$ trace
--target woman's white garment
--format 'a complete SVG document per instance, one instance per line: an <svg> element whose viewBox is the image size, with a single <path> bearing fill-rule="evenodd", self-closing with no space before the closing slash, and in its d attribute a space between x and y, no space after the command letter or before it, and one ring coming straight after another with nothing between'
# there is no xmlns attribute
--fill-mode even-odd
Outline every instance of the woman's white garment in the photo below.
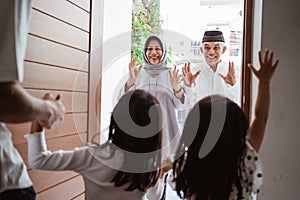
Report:
<svg viewBox="0 0 300 200"><path fill-rule="evenodd" d="M165 173L164 177L167 175L168 175L166 182L164 182L164 178L163 179L159 179L154 187L148 189L146 196L146 200L158 200L162 197L165 184L166 184L166 192L165 190L166 196L166 200L181 200L181 199L178 195L175 189L175 184L173 181L173 170L168 171L170 172Z"/></svg>
<svg viewBox="0 0 300 200"><path fill-rule="evenodd" d="M109 148L104 148L97 146L87 146L75 149L71 151L63 151L61 150L53 152L47 150L44 132L32 134L28 134L25 136L28 141L28 157L29 165L34 169L54 171L60 171L71 170L81 174L84 180L86 192L86 200L97 200L101 199L110 200L142 200L145 193L138 190L130 191L124 191L128 185L120 187L115 187L111 181L117 172L116 168L121 168L124 159L123 154L121 151L116 150L115 154L112 158L104 159L110 155ZM114 169L110 167L114 165Z"/></svg>
<svg viewBox="0 0 300 200"><path fill-rule="evenodd" d="M167 70L162 71L158 76L152 77L145 71L147 70L142 69L134 84L129 90L138 89L142 89L150 93L158 99L162 108L163 114L163 132L162 147L163 145L162 152L162 159L166 157L170 157L171 154L175 154L179 140L181 136L181 132L178 125L176 114L176 108L180 108L185 105L187 105L189 100L185 94L185 101L183 105L178 98L174 94L172 87L170 83L170 78ZM124 88L121 90L124 91Z"/></svg>

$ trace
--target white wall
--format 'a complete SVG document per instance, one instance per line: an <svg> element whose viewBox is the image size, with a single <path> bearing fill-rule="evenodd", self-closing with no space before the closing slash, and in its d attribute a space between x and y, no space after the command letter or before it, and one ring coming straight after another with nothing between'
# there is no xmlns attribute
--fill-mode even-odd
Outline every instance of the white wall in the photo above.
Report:
<svg viewBox="0 0 300 200"><path fill-rule="evenodd" d="M110 114L116 102L113 98L116 89L122 78L124 79L124 74L128 72L128 65L130 61L131 37L131 28L132 6L132 1L116 0L104 0L104 25L103 29L104 35L103 47L102 76L101 110L101 130L105 129L109 125L110 119ZM101 143L105 141L107 137L105 134L101 134Z"/></svg>
<svg viewBox="0 0 300 200"><path fill-rule="evenodd" d="M263 0L263 7L262 30L262 49L269 48L275 51L275 57L280 57L280 63L276 73L272 81L271 89L272 94L271 98L271 110L265 138L260 154L261 155L264 169L264 184L260 198L264 200L300 200L300 133L299 129L300 121L300 95L299 91L300 83L300 68L299 64L300 52L300 1L296 0Z"/></svg>

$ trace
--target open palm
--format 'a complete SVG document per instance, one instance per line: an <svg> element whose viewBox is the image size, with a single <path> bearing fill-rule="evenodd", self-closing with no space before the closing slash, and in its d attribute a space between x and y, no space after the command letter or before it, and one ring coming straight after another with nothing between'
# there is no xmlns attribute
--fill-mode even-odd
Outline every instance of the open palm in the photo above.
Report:
<svg viewBox="0 0 300 200"><path fill-rule="evenodd" d="M274 64L273 63L273 58L274 54L273 51L269 51L267 48L265 51L264 59L260 50L259 52L259 57L260 69L256 70L256 69L253 65L249 63L248 66L253 73L257 78L261 80L263 79L267 81L271 79L274 73L279 62L279 59L276 60Z"/></svg>
<svg viewBox="0 0 300 200"><path fill-rule="evenodd" d="M194 83L196 79L201 72L201 70L199 70L194 74L191 73L190 67L190 63L186 63L184 66L183 68L182 66L182 77L184 81L185 85L189 86L190 88L192 84L193 83Z"/></svg>
<svg viewBox="0 0 300 200"><path fill-rule="evenodd" d="M225 77L224 75L219 73L219 75L226 83L231 85L231 86L235 85L236 81L235 71L234 68L234 64L233 62L229 62L227 75Z"/></svg>

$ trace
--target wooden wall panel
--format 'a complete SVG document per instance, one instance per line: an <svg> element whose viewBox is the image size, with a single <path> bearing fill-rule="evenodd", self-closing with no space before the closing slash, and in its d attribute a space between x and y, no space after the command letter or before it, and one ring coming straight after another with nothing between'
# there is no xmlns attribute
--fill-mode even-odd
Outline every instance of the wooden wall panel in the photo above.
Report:
<svg viewBox="0 0 300 200"><path fill-rule="evenodd" d="M85 193L80 194L78 197L76 197L71 200L85 200Z"/></svg>
<svg viewBox="0 0 300 200"><path fill-rule="evenodd" d="M50 16L33 9L32 8L30 27L29 33L35 35L63 44L88 52L89 48L89 33L63 22Z"/></svg>
<svg viewBox="0 0 300 200"><path fill-rule="evenodd" d="M83 180L81 176L78 176L74 178L53 187L47 190L42 193L38 194L38 196L37 200L68 200L83 193L84 191L84 185Z"/></svg>
<svg viewBox="0 0 300 200"><path fill-rule="evenodd" d="M34 89L45 89L58 90L75 91L88 92L88 74L84 72L76 71L44 65L35 63L25 62L23 87L27 88Z"/></svg>
<svg viewBox="0 0 300 200"><path fill-rule="evenodd" d="M64 67L83 71L88 72L88 53L60 44L41 38L29 34L28 38L26 55L24 60L31 61L51 65Z"/></svg>
<svg viewBox="0 0 300 200"><path fill-rule="evenodd" d="M67 1L57 0L33 0L32 3L32 7L35 9L39 10L63 21L74 26L84 30L84 31L89 32L89 13L83 10L71 3Z"/></svg>
<svg viewBox="0 0 300 200"><path fill-rule="evenodd" d="M67 1L72 3L85 10L88 12L90 12L90 0L67 0Z"/></svg>
<svg viewBox="0 0 300 200"><path fill-rule="evenodd" d="M82 133L86 133L87 131L87 113L76 113L74 114L65 114L64 119L63 121L50 130L46 130L46 137L47 139L65 136ZM19 124L7 124L7 127L14 133L12 137L15 145L25 143L27 142L25 138L24 137L25 134L29 133L31 125L31 123L23 123Z"/></svg>
<svg viewBox="0 0 300 200"><path fill-rule="evenodd" d="M49 188L54 186L58 184L56 183L64 182L68 180L77 176L78 176L78 174L74 172L69 171L59 172L48 171L34 170L30 170L29 173L31 179L35 187L35 191L38 193L39 193L48 189Z"/></svg>
<svg viewBox="0 0 300 200"><path fill-rule="evenodd" d="M55 96L58 94L62 95L61 96L61 100L64 105L66 110L65 111L66 113L70 113L87 112L87 107L88 93L86 92L76 92L60 91L46 90L38 89L40 90L28 89L26 90L32 95L36 97L41 98L47 93L50 93Z"/></svg>

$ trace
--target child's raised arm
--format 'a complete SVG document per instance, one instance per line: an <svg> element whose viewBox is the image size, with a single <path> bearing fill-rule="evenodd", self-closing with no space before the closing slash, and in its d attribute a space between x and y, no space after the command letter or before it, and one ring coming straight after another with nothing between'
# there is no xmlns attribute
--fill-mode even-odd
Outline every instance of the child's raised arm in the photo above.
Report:
<svg viewBox="0 0 300 200"><path fill-rule="evenodd" d="M248 66L253 73L259 80L257 97L254 114L254 118L249 128L247 135L247 139L256 151L258 152L259 150L264 136L266 124L268 119L270 102L270 85L271 79L274 73L279 62L278 58L273 65L273 52L266 49L265 52L264 59L260 50L259 53L259 57L260 69L256 70L252 64L248 64Z"/></svg>

